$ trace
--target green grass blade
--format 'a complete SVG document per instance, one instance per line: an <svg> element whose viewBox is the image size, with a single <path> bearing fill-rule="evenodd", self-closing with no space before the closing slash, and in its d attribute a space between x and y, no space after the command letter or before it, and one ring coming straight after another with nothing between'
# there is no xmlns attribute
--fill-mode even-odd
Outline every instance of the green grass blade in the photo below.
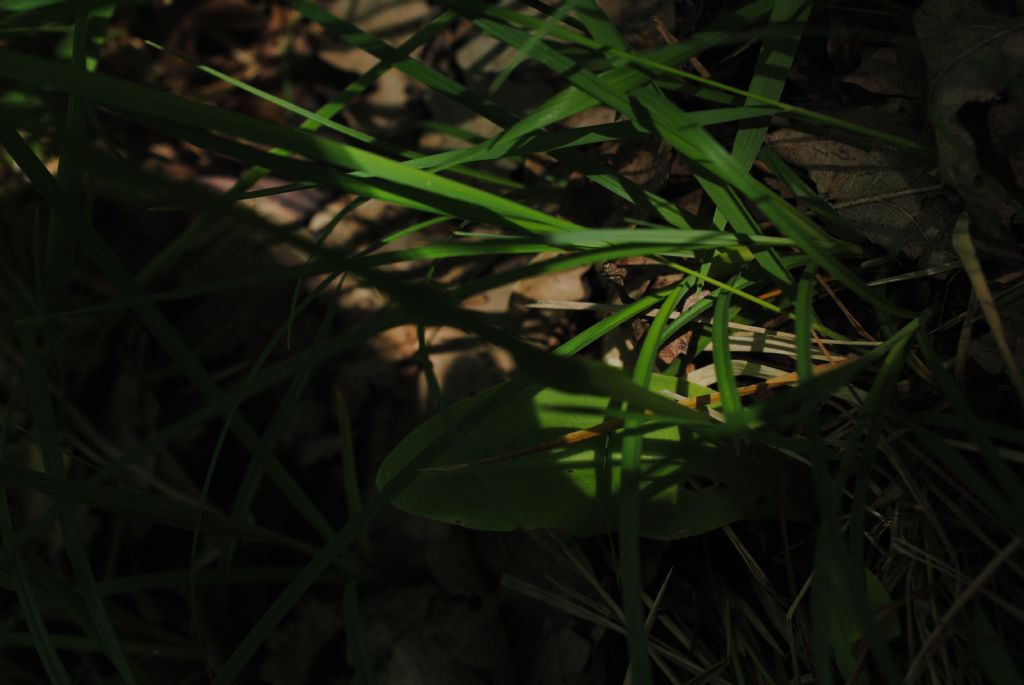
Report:
<svg viewBox="0 0 1024 685"><path fill-rule="evenodd" d="M730 302L732 293L724 291L716 298L712 333L713 343L713 357L718 387L721 398L722 408L729 422L741 421L744 411L732 369L732 359L729 340Z"/></svg>
<svg viewBox="0 0 1024 685"><path fill-rule="evenodd" d="M20 608L33 642L49 681L57 685L71 685L71 679L58 653L41 612L35 589L25 567L15 531L13 527L6 488L0 485L0 532L2 536L4 552ZM6 462L7 433L14 405L10 403L3 424L0 428L0 462Z"/></svg>
<svg viewBox="0 0 1024 685"><path fill-rule="evenodd" d="M460 215L445 208L487 207L489 223L505 224L512 223L534 231L551 231L581 228L576 225L508 199L438 175L415 169L371 152L299 130L294 130L97 74L72 75L65 65L0 48L0 75L17 80L31 80L40 86L54 88L81 95L139 118L142 123L154 126L160 121L180 135L197 121L203 121L203 130L193 130L192 138L209 145L213 137L205 132L217 132L288 150L315 160L366 173L372 178L360 179L342 174L327 174L358 194L378 196L377 189L382 189L388 201L403 202L410 196L421 195L430 199L432 212ZM259 157L258 165L274 168L285 164L285 160L266 154ZM377 182L377 178L403 187L403 192L387 194L388 186ZM219 147L231 151L239 148L224 140ZM308 180L319 180L314 172L296 176Z"/></svg>
<svg viewBox="0 0 1024 685"><path fill-rule="evenodd" d="M780 99L805 25L810 13L812 3L807 0L776 0L769 18L769 30L773 25L781 30L778 34L769 32L762 45L748 91L763 98L776 101ZM767 125L742 125L733 144L733 155L742 166L749 168L760 150L767 130ZM748 106L756 103L748 97Z"/></svg>
<svg viewBox="0 0 1024 685"><path fill-rule="evenodd" d="M639 430L644 422L642 418L632 416L625 421L622 448L620 519L620 569L623 597L623 608L630 659L630 671L634 684L647 685L653 682L647 641L646 620L643 602L643 576L641 566L639 529L641 462L643 451L643 433ZM659 347L659 341L671 314L676 310L686 290L678 285L666 299L645 336L633 374L633 381L643 387L649 385Z"/></svg>
<svg viewBox="0 0 1024 685"><path fill-rule="evenodd" d="M73 204L79 206L82 200L83 188L81 162L82 150L85 145L85 110L88 106L79 95L69 94L68 99L57 180ZM44 305L48 310L64 306L74 253L74 243L69 229L57 214L51 211L46 256L46 267L47 291L43 299ZM86 73L86 52L88 44L89 9L79 9L75 18L71 67L81 73Z"/></svg>
<svg viewBox="0 0 1024 685"><path fill-rule="evenodd" d="M811 3L806 0L776 0L769 18L769 27L776 26L786 32L779 35L769 35L762 44L748 91L766 99L777 100L781 97L789 70L792 64L803 29L810 12ZM767 129L767 124L751 123L741 125L733 144L732 155L741 167L749 169L761 148ZM714 222L716 226L724 226L724 216L716 212ZM755 103L748 97L747 106Z"/></svg>
<svg viewBox="0 0 1024 685"><path fill-rule="evenodd" d="M84 546L83 535L76 513L67 500L59 498L55 504L66 551L75 576L80 586L94 626L102 643L104 651L124 681L130 684L137 682L133 671L111 621L105 605L96 588L96 581ZM48 393L48 384L34 336L27 331L19 330L18 336L26 364L26 384L28 388L38 442L43 455L46 471L53 477L66 478L56 420Z"/></svg>
<svg viewBox="0 0 1024 685"><path fill-rule="evenodd" d="M78 216L53 178L15 130L0 126L0 141L32 182L35 188L74 230L75 236L87 254L123 294L131 298L139 298L141 292L131 275L113 252L87 224ZM221 391L180 335L154 306L141 301L132 307L142 321L192 383L207 396L218 397ZM272 473L275 481L292 503L316 529L326 534L331 527L298 485L268 450L248 423L240 418L230 423L242 443L264 462L265 467Z"/></svg>
<svg viewBox="0 0 1024 685"><path fill-rule="evenodd" d="M357 681L361 685L374 685L376 681L372 660L369 655L365 632L359 612L358 597L358 589L355 579L346 584L343 596L343 609L346 635L349 653L354 663Z"/></svg>
<svg viewBox="0 0 1024 685"><path fill-rule="evenodd" d="M634 99L627 99L624 93L613 89L585 69L543 43L534 48L533 57L558 73L565 75L571 82L594 98L648 128L652 126L690 162L691 166L719 180L725 191L715 198L738 228L756 231L746 211L733 195L733 189L747 197L802 249L854 292L875 306L908 318L912 316L910 312L894 306L869 288L821 244L822 231L781 198L750 176L722 146L702 128L687 125L687 115L653 89L639 91ZM489 20L476 20L480 27L500 40L522 48L529 37L513 29ZM760 262L785 284L791 281L778 264Z"/></svg>
<svg viewBox="0 0 1024 685"><path fill-rule="evenodd" d="M492 96L497 93L512 73L529 55L531 45L542 41L554 25L575 9L576 5L580 4L583 0L566 0L547 16L531 37L532 43L522 50L518 51L505 67L494 79L488 88L488 94Z"/></svg>
<svg viewBox="0 0 1024 685"><path fill-rule="evenodd" d="M799 107L786 104L750 91L737 88L667 65L654 56L644 56L625 50L609 46L589 38L577 32L556 26L551 28L550 33L559 39L590 49L607 53L635 65L639 69L646 69L702 84L706 86L732 95L744 97L751 101L774 107L786 113L829 126L846 130L896 146L905 148L929 155L929 150L914 141L892 134L860 125ZM469 15L478 17L475 22L482 27L488 22L522 26L534 29L539 26L539 19L497 6L480 6L470 0L446 0L446 4L457 8Z"/></svg>
<svg viewBox="0 0 1024 685"><path fill-rule="evenodd" d="M812 307L816 270L813 265L809 265L802 273L797 285L797 294L795 306L795 330L797 349L797 355L796 364L801 380L805 382L812 378L812 327L814 316Z"/></svg>

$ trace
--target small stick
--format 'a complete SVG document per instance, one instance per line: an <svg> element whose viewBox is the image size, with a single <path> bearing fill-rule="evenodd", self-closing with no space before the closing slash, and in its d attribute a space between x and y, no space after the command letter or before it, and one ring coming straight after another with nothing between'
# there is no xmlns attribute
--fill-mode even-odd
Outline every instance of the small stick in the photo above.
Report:
<svg viewBox="0 0 1024 685"><path fill-rule="evenodd" d="M876 341L876 339L870 335L859 321L849 309L845 305L821 274L817 274L817 280L822 286L857 332L865 339L871 341Z"/></svg>
<svg viewBox="0 0 1024 685"><path fill-rule="evenodd" d="M596 437L614 432L624 425L624 419L612 418L588 428L569 432L550 440L528 447L503 453L471 462L430 467L423 470L443 471L460 469L477 464L498 462L549 450L570 446ZM795 383L799 380L799 373L795 371L738 388L739 397L746 397ZM683 398L677 401L679 405L692 409L703 407L720 401L721 395L718 391L713 393L692 398ZM846 357L833 362L812 366L812 373L815 377L855 361L857 357Z"/></svg>
<svg viewBox="0 0 1024 685"><path fill-rule="evenodd" d="M654 16L653 21L655 28L666 45L673 45L678 43L678 39L668 31L664 23L659 16Z"/></svg>

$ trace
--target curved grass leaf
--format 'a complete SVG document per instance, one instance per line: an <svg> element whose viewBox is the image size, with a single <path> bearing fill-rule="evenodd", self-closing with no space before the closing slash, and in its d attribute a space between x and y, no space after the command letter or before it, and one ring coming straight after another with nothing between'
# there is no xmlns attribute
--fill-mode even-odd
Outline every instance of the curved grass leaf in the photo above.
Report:
<svg viewBox="0 0 1024 685"><path fill-rule="evenodd" d="M21 81L30 80L38 85L88 97L91 101L115 108L159 130L158 122L162 122L178 136L197 121L203 121L202 131L196 128L191 135L198 140L208 140L214 136L200 136L201 131L219 132L291 151L311 159L338 165L404 187L404 194L409 195L416 191L430 198L435 211L446 213L442 205L486 207L491 212L532 231L551 231L581 228L576 225L508 199L438 175L415 169L380 155L303 131L291 129L99 74L81 74L69 66L0 47L0 76ZM378 183L372 179L364 179L357 192L375 197ZM269 159L255 162L273 169L285 163L283 159L268 154ZM317 180L314 175L303 174L300 178ZM356 182L355 178L346 175L349 186ZM391 201L401 200L401 194L397 194ZM224 140L221 147L231 149Z"/></svg>
<svg viewBox="0 0 1024 685"><path fill-rule="evenodd" d="M641 468L644 447L643 418L636 415L626 418L622 437L621 490L619 513L620 535L620 573L623 590L623 609L630 660L630 673L634 682L644 685L650 684L652 680L643 605L643 578L640 543L641 487L642 475ZM678 308L686 291L685 282L678 284L660 309L645 336L633 374L633 381L646 387L650 385L661 336L672 312Z"/></svg>

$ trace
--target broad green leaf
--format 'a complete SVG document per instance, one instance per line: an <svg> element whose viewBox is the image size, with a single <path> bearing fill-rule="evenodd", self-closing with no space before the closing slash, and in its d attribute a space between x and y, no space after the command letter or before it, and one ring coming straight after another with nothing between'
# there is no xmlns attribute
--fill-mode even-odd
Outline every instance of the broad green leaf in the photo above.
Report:
<svg viewBox="0 0 1024 685"><path fill-rule="evenodd" d="M857 667L859 650L864 648L865 629L871 630L878 639L889 640L899 637L901 630L897 615L893 612L880 614L893 601L881 581L871 571L865 571L865 586L868 605L873 620L870 626L863 625L847 593L839 592L835 593L831 607L829 623L830 637L837 664L841 673L847 678L852 677Z"/></svg>
<svg viewBox="0 0 1024 685"><path fill-rule="evenodd" d="M621 460L621 436L598 436L571 446L493 460L495 456L508 455L552 440L568 432L590 428L600 423L609 401L605 396L570 394L550 388L522 394L507 404L496 421L471 427L452 442L431 468L423 469L393 504L412 513L480 530L559 528L577 535L594 535L617 528ZM777 496L785 479L786 493L803 492L804 469L766 446L721 444L695 439L685 427L661 425L646 432L640 470L640 534L649 538L670 539L699 534L740 520L769 517L778 512ZM378 475L378 486L383 487L418 453L445 431L445 421L436 415L406 437L385 460ZM699 386L676 388L677 378L654 374L650 389L679 391L689 396L708 392ZM502 386L451 406L450 416L457 420Z"/></svg>

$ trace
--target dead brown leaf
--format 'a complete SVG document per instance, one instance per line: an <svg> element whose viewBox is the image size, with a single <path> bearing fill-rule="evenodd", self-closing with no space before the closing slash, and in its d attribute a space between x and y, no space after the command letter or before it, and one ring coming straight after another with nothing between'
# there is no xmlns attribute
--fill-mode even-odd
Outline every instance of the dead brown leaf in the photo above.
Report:
<svg viewBox="0 0 1024 685"><path fill-rule="evenodd" d="M945 265L954 259L950 247L951 232L955 216L953 204L937 189L938 181L928 163L914 154L874 144L864 140L792 129L781 129L768 134L766 143L786 161L806 170L819 193L866 239L883 247L892 254L903 254L927 266ZM916 114L908 103L900 99L893 99L880 108L853 108L830 113L862 124L903 134L911 133Z"/></svg>
<svg viewBox="0 0 1024 685"><path fill-rule="evenodd" d="M966 205L978 237L1012 242L1012 229L1024 222L1024 207L1013 169L1023 166L1024 149L1019 144L1019 136L1007 135L1006 122L1021 121L1020 107L1010 95L1011 87L1024 79L1024 28L1018 18L993 11L991 4L972 0L926 0L914 14L914 24L927 68L930 118L934 129L942 180L957 191ZM1016 142L1016 149L996 151L995 140L1005 143ZM1000 169L996 160L1002 155L1006 168ZM997 107L1011 110L992 112Z"/></svg>

